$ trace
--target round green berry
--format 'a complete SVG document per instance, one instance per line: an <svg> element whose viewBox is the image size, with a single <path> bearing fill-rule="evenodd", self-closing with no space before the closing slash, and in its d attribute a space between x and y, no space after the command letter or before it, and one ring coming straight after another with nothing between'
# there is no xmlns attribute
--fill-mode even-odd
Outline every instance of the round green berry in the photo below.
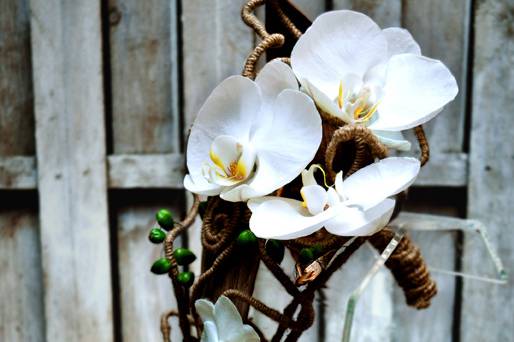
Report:
<svg viewBox="0 0 514 342"><path fill-rule="evenodd" d="M173 228L174 224L174 221L172 213L169 210L165 209L160 209L156 214L156 219L159 225L164 229L168 231Z"/></svg>
<svg viewBox="0 0 514 342"><path fill-rule="evenodd" d="M303 247L300 251L300 263L306 265L311 263L314 259L315 258L314 253L312 248L308 247L304 248Z"/></svg>
<svg viewBox="0 0 514 342"><path fill-rule="evenodd" d="M152 243L157 244L161 243L165 240L166 236L166 233L159 228L152 228L149 234L149 239Z"/></svg>
<svg viewBox="0 0 514 342"><path fill-rule="evenodd" d="M271 239L267 240L267 241L265 245L266 253L278 264L280 264L284 258L285 248L282 242L277 240Z"/></svg>
<svg viewBox="0 0 514 342"><path fill-rule="evenodd" d="M247 230L242 231L237 238L236 243L241 247L245 247L254 246L257 242L257 238L253 232L251 230L247 229Z"/></svg>
<svg viewBox="0 0 514 342"><path fill-rule="evenodd" d="M171 263L168 259L164 258L161 258L156 260L153 264L151 268L151 272L158 275L164 274L168 273L171 268Z"/></svg>
<svg viewBox="0 0 514 342"><path fill-rule="evenodd" d="M311 247L315 258L317 258L323 255L323 249L321 245L322 244L316 243Z"/></svg>
<svg viewBox="0 0 514 342"><path fill-rule="evenodd" d="M195 261L196 259L196 255L190 250L186 248L177 248L173 253L173 255L179 265L187 265Z"/></svg>
<svg viewBox="0 0 514 342"><path fill-rule="evenodd" d="M182 272L178 274L177 278L178 282L185 286L189 287L194 283L194 279L195 279L194 273L190 272Z"/></svg>

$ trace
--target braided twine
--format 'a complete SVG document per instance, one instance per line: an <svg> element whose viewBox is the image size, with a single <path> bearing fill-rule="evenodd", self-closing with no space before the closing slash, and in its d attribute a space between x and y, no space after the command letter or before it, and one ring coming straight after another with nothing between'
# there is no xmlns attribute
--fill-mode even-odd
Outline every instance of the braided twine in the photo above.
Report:
<svg viewBox="0 0 514 342"><path fill-rule="evenodd" d="M370 237L349 238L332 235L323 229L309 236L284 242L293 256L298 261L300 249L319 245L325 253L307 267L297 263L298 277L294 282L275 261L266 253L264 240L259 240L255 263L262 262L279 282L292 299L283 312L274 309L251 296L253 284L248 288L222 288L217 282L223 282L223 277L232 270L230 265L241 257L235 242L240 231L248 226L250 213L245 204L225 202L218 197L209 198L203 220L201 240L204 252L202 273L190 289L177 282L178 267L173 255L173 241L192 224L199 208L199 197L195 196L193 206L185 219L168 232L164 245L165 255L172 265L169 273L177 302L178 310L165 313L161 319L161 331L165 342L170 340L169 317L178 317L184 341L198 341L203 328L193 303L202 296L214 298L222 294L232 299L240 309L245 305L242 311L245 322L253 327L263 341L268 341L260 329L251 321L246 318L249 305L277 323L278 327L271 339L272 342L281 341L285 333L289 331L285 341L295 341L313 324L315 315L313 303L315 292L321 290L330 278L364 242L369 241L377 250L383 251L395 233L387 227ZM387 157L387 148L364 126L345 125L342 121L319 110L323 120L323 136L321 145L313 162L323 165L329 181L333 181L337 172L342 170L346 177L377 159ZM428 307L437 290L417 246L406 235L386 263L405 294L407 304L419 309ZM265 27L254 14L255 9L268 3L285 29L296 39L302 34L283 9L284 0L249 0L243 7L241 15L243 20L261 39L244 64L242 75L251 79L256 77L256 64L267 49L284 46L284 34L267 32ZM429 159L429 147L422 126L418 126L414 130L421 150L420 161L423 166ZM278 191L279 196L296 197L302 184L298 179ZM218 288L218 294L211 293L213 284ZM191 327L195 327L196 337L191 335ZM212 256L208 263L204 258L207 254ZM282 57L283 62L289 62L289 57ZM301 291L298 285L306 285Z"/></svg>

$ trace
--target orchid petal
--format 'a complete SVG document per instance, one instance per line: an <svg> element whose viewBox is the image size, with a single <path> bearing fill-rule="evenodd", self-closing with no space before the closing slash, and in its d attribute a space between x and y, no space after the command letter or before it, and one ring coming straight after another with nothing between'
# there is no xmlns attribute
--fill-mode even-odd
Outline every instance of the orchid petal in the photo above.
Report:
<svg viewBox="0 0 514 342"><path fill-rule="evenodd" d="M345 198L343 190L343 172L341 171L337 173L335 179L335 189L341 198L343 199Z"/></svg>
<svg viewBox="0 0 514 342"><path fill-rule="evenodd" d="M303 170L301 174L303 187L304 186L315 185L317 185L317 182L314 176L315 171L317 170L319 166L315 164L314 164L309 167L309 169Z"/></svg>
<svg viewBox="0 0 514 342"><path fill-rule="evenodd" d="M196 182L192 178L189 174L184 177L184 187L189 191L200 195L211 196L215 196L220 194L223 188L223 187L217 184L213 184L208 182L202 177L198 177Z"/></svg>
<svg viewBox="0 0 514 342"><path fill-rule="evenodd" d="M357 208L343 208L337 216L325 223L325 228L332 234L342 236L367 236L372 235L384 227L389 221L394 210L395 201L391 199L385 199L374 206L366 210L361 210Z"/></svg>
<svg viewBox="0 0 514 342"><path fill-rule="evenodd" d="M331 187L327 191L328 202L329 206L334 206L338 205L341 201L341 197L340 196L335 189Z"/></svg>
<svg viewBox="0 0 514 342"><path fill-rule="evenodd" d="M256 132L256 137L251 142L257 154L257 166L255 174L247 183L236 187L228 194L223 194L222 198L229 200L236 198L244 201L250 198L269 194L275 190L290 182L299 175L306 166L313 158L320 144L322 132L321 119L311 99L305 94L292 90L284 90L278 97L274 105L274 117L272 121L272 125L265 129L261 126L262 132Z"/></svg>
<svg viewBox="0 0 514 342"><path fill-rule="evenodd" d="M444 64L439 61L424 57L411 54L402 54L391 57L388 66L383 98L378 107L378 118L369 125L370 130L405 130L424 123L436 116L447 103L454 99L458 92L458 88L455 78Z"/></svg>
<svg viewBox="0 0 514 342"><path fill-rule="evenodd" d="M272 105L276 98L283 90L288 89L299 90L298 83L292 70L287 64L279 60L273 60L264 65L264 66L255 79L255 81L260 88L262 93L264 103L267 104Z"/></svg>
<svg viewBox="0 0 514 342"><path fill-rule="evenodd" d="M204 328L201 338L201 342L220 342L217 329L215 323L211 321L205 321L204 323L203 330Z"/></svg>
<svg viewBox="0 0 514 342"><path fill-rule="evenodd" d="M234 137L239 142L244 144L248 141L252 127L257 119L261 106L261 96L259 88L253 81L241 76L231 76L219 84L209 96L201 108L192 127L188 142L187 155L187 166L194 183L200 183L203 178L202 171L203 164L210 159L209 152L214 139L222 134Z"/></svg>
<svg viewBox="0 0 514 342"><path fill-rule="evenodd" d="M396 27L390 27L382 30L388 44L388 54L390 58L394 55L408 53L416 55L421 56L421 51L420 47L409 32L408 30L402 28Z"/></svg>
<svg viewBox="0 0 514 342"><path fill-rule="evenodd" d="M257 237L264 238L270 238L282 240L292 239L309 235L323 227L324 223L333 217L337 214L336 208L330 208L317 215L313 216L302 206L302 202L290 199L275 197L269 197L256 206L250 203L255 200L249 200L249 206L252 211L252 215L250 219L250 228Z"/></svg>
<svg viewBox="0 0 514 342"><path fill-rule="evenodd" d="M365 210L374 206L386 198L402 191L409 187L415 181L420 169L420 163L416 158L402 157L389 157L367 166L357 171L348 177L343 183L345 197L348 198L347 205L355 205L360 207Z"/></svg>
<svg viewBox="0 0 514 342"><path fill-rule="evenodd" d="M241 317L236 307L231 300L224 296L220 296L216 302L214 310L215 321L218 332L219 337L221 341L229 340L239 334L243 324Z"/></svg>
<svg viewBox="0 0 514 342"><path fill-rule="evenodd" d="M301 191L301 195L304 201L304 204L307 208L311 215L317 215L323 211L328 202L328 198L327 191L322 187L318 185L311 185L302 187Z"/></svg>
<svg viewBox="0 0 514 342"><path fill-rule="evenodd" d="M387 60L387 42L380 28L368 16L354 11L341 10L328 12L321 15L314 21L312 25L298 40L291 53L291 63L293 71L301 82L305 79L312 83L315 87L332 99L337 96L338 88L340 82L346 74L353 73L362 78L368 69Z"/></svg>
<svg viewBox="0 0 514 342"><path fill-rule="evenodd" d="M327 95L317 88L307 80L303 79L301 82L307 92L313 99L319 108L323 111L331 115L339 118L347 123L352 123L352 119L343 111L339 108L336 102L327 97Z"/></svg>
<svg viewBox="0 0 514 342"><path fill-rule="evenodd" d="M385 131L373 130L373 132L378 139L386 146L392 149L395 149L401 151L409 151L411 148L411 143L404 138L403 134L399 131Z"/></svg>
<svg viewBox="0 0 514 342"><path fill-rule="evenodd" d="M215 306L208 300L204 299L199 299L195 301L195 306L196 310L200 317L202 321L214 321L215 318L214 313Z"/></svg>
<svg viewBox="0 0 514 342"><path fill-rule="evenodd" d="M249 342L259 342L260 340L259 336L258 335L252 327L248 325L244 325L241 334L232 342L238 342L242 341Z"/></svg>

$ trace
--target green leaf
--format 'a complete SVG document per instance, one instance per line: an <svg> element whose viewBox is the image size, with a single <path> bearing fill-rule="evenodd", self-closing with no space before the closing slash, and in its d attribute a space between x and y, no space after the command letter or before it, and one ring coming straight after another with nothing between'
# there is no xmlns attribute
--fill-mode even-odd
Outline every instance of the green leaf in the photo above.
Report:
<svg viewBox="0 0 514 342"><path fill-rule="evenodd" d="M168 259L164 258L161 258L156 260L153 264L151 268L151 272L158 275L164 274L168 273L171 268L171 263Z"/></svg>
<svg viewBox="0 0 514 342"><path fill-rule="evenodd" d="M174 256L176 260L179 265L187 265L195 261L196 259L196 255L190 250L186 248L177 248L173 253Z"/></svg>
<svg viewBox="0 0 514 342"><path fill-rule="evenodd" d="M156 214L156 219L159 225L164 229L168 231L172 229L174 225L174 221L172 213L169 210L165 209L160 209Z"/></svg>

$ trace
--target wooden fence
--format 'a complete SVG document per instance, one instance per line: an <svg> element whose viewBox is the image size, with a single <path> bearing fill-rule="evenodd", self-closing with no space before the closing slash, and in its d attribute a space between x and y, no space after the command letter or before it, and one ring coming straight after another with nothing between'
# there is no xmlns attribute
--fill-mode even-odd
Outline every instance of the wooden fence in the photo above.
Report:
<svg viewBox="0 0 514 342"><path fill-rule="evenodd" d="M166 206L182 216L187 198L182 188L184 136L201 104L216 84L228 75L241 73L242 63L257 39L238 17L244 0L104 0L0 0L0 341L160 341L159 315L174 306L168 278L151 275L148 268L161 251L146 240L155 210ZM425 55L443 60L457 78L461 94L426 128L433 157L413 189L407 210L481 219L489 228L491 237L508 269L514 265L513 200L514 139L514 0L296 0L310 19L328 9L351 8L367 13L383 27L400 25L409 29L420 44ZM353 334L354 341L512 341L513 329L514 287L494 285L436 274L440 292L428 310L416 311L408 307L387 270L380 271L357 308ZM319 296L320 302L316 324L305 334L304 341L340 341L346 298L372 263L371 250L362 248ZM484 254L468 247L466 240L458 233L414 235L427 259L445 268L475 272L483 266ZM269 290L277 286L265 271L259 273L256 295L276 308L287 302L285 293ZM273 324L255 313L255 320L271 332ZM198 227L189 236L190 246L198 247ZM178 340L175 327L172 340Z"/></svg>

